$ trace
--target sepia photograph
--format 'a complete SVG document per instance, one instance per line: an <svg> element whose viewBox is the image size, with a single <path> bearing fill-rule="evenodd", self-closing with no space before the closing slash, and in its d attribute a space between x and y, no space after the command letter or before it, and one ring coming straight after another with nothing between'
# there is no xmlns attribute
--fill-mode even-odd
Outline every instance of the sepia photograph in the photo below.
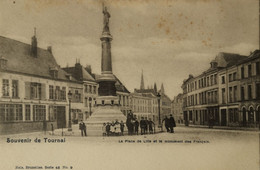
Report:
<svg viewBox="0 0 260 170"><path fill-rule="evenodd" d="M190 170L259 170L260 164L260 0L80 0L1 0L0 7L0 170L30 169L89 170L159 170L163 169Z"/></svg>

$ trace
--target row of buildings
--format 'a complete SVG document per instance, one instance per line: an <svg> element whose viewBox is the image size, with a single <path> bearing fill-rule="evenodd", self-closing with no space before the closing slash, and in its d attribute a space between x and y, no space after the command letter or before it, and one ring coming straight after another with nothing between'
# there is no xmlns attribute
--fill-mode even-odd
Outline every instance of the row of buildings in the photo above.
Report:
<svg viewBox="0 0 260 170"><path fill-rule="evenodd" d="M78 62L72 67L61 68L56 61L52 53L52 48L42 49L37 46L37 39L34 34L30 45L15 40L0 36L0 115L0 134L14 133L55 129L68 127L69 118L74 124L81 120L86 120L95 109L96 99L98 96L98 84L96 80L100 75L92 73L90 64L85 67ZM157 91L156 84L154 88L146 89L142 86L131 94L120 80L116 76L116 95L118 96L121 110L125 115L131 111L139 117L144 116L158 122L159 106L161 115L171 114L171 102L169 98L164 92L163 84L161 90ZM142 76L142 84L143 82L143 74ZM160 95L158 98L158 92Z"/></svg>
<svg viewBox="0 0 260 170"><path fill-rule="evenodd" d="M175 117L179 123L184 123L187 125L191 124L196 125L208 125L210 120L214 120L214 125L219 126L251 127L259 127L260 105L260 50L256 50L248 56L228 53L219 53L210 64L210 68L197 76L190 75L182 84L183 93L176 96L172 102L172 110Z"/></svg>

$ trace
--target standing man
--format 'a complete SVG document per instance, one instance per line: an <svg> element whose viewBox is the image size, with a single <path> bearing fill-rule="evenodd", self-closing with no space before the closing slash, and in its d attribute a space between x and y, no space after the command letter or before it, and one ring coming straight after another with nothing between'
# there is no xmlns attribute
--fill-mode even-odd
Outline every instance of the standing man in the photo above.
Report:
<svg viewBox="0 0 260 170"><path fill-rule="evenodd" d="M120 126L121 134L123 137L124 130L124 126L125 126L122 120L121 121Z"/></svg>
<svg viewBox="0 0 260 170"><path fill-rule="evenodd" d="M80 125L79 123L79 128L81 131L81 136L83 136L83 132L85 136L87 136L86 133L86 127L85 123L81 120Z"/></svg>
<svg viewBox="0 0 260 170"><path fill-rule="evenodd" d="M176 127L176 124L174 119L171 113L170 116L169 121L170 133L174 133L174 127Z"/></svg>
<svg viewBox="0 0 260 170"><path fill-rule="evenodd" d="M165 127L168 133L169 131L170 133L169 126L169 119L166 115L165 117L162 121L162 124L165 120Z"/></svg>
<svg viewBox="0 0 260 170"><path fill-rule="evenodd" d="M135 127L135 134L138 135L139 128L139 124L138 119L135 119L134 125Z"/></svg>
<svg viewBox="0 0 260 170"><path fill-rule="evenodd" d="M145 129L146 123L144 119L144 117L142 117L140 122L141 134L141 135L145 134Z"/></svg>
<svg viewBox="0 0 260 170"><path fill-rule="evenodd" d="M152 118L149 118L148 125L149 129L149 133L152 134L153 134L153 126L155 126L155 123L150 119Z"/></svg>

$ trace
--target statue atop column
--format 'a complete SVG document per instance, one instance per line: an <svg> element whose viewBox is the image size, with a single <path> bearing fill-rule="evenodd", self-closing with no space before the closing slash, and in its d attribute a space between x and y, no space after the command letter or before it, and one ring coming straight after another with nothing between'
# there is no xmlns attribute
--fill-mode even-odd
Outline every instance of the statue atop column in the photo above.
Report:
<svg viewBox="0 0 260 170"><path fill-rule="evenodd" d="M103 5L103 11L104 19L103 23L104 21L103 25L104 23L103 32L108 32L109 34L109 22L110 14L107 10L107 8L108 7L104 6L104 2Z"/></svg>

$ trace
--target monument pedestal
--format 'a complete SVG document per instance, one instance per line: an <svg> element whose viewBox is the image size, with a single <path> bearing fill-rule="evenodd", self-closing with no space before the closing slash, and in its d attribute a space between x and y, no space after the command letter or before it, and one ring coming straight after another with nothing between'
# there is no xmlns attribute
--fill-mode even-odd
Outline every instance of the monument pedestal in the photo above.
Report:
<svg viewBox="0 0 260 170"><path fill-rule="evenodd" d="M125 124L126 120L126 116L121 112L119 107L118 98L115 96L101 96L97 98L97 106L95 110L92 114L87 120L86 122L87 130L87 135L90 136L102 136L103 132L102 127L103 127L103 123L108 123L106 122L112 123L112 121L114 122L117 120L119 122L123 121Z"/></svg>

